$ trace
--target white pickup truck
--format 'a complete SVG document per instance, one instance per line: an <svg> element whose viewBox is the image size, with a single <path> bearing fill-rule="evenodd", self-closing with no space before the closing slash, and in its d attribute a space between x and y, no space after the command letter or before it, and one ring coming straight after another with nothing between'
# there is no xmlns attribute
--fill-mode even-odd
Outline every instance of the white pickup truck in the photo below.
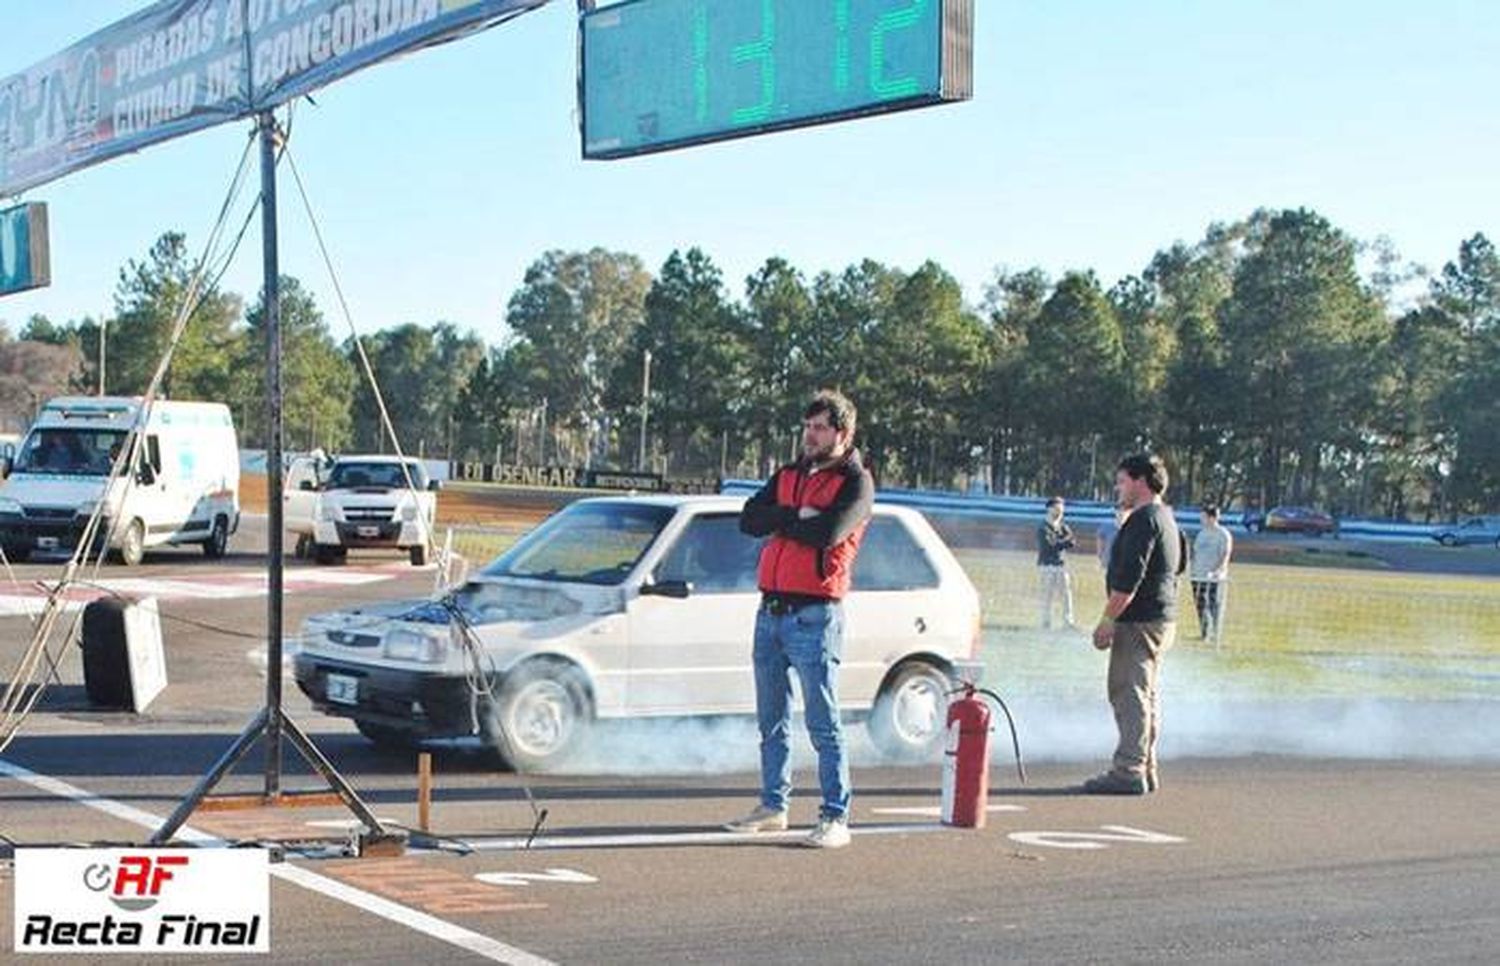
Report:
<svg viewBox="0 0 1500 966"><path fill-rule="evenodd" d="M299 555L310 555L323 565L343 559L351 548L390 548L408 551L413 566L426 564L431 546L439 481L429 479L421 461L407 459L405 473L398 457L379 455L340 456L327 466L313 457L299 458L289 467L283 494L284 527L296 537Z"/></svg>

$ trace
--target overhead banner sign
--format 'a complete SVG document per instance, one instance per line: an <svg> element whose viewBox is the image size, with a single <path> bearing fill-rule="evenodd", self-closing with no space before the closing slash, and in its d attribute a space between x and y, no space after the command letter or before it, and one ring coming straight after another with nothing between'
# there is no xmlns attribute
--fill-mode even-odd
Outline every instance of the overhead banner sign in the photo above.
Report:
<svg viewBox="0 0 1500 966"><path fill-rule="evenodd" d="M411 50L452 40L545 5L551 0L161 0L22 72L0 79L0 197L10 196L81 168L188 133L275 107L370 65Z"/></svg>
<svg viewBox="0 0 1500 966"><path fill-rule="evenodd" d="M0 296L50 285L50 270L47 209L45 203L31 203L0 211Z"/></svg>

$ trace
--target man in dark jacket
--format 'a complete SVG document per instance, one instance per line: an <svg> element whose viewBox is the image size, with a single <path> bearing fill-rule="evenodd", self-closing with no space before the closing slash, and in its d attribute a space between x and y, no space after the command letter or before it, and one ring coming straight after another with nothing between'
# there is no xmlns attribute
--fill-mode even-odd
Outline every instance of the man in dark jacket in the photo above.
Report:
<svg viewBox="0 0 1500 966"><path fill-rule="evenodd" d="M1075 628L1073 595L1070 574L1067 569L1064 554L1076 545L1072 530L1064 520L1065 504L1061 496L1054 496L1046 503L1046 517L1037 530L1037 564L1041 582L1042 596L1041 625L1044 630L1050 628L1055 599L1061 597L1064 623L1068 628Z"/></svg>
<svg viewBox="0 0 1500 966"><path fill-rule="evenodd" d="M1097 794L1142 794L1160 787L1156 755L1161 719L1159 682L1161 657L1175 641L1178 579L1185 568L1186 551L1171 509L1161 500L1168 484L1168 472L1159 457L1138 453L1121 461L1115 477L1120 502L1130 511L1113 542L1107 579L1108 601L1092 638L1096 648L1109 651L1108 692L1120 736L1110 770L1083 783L1084 791Z"/></svg>
<svg viewBox="0 0 1500 966"><path fill-rule="evenodd" d="M840 600L849 592L854 562L872 510L874 483L851 445L856 423L856 407L838 392L822 391L810 403L804 412L802 459L779 469L746 504L739 523L743 532L756 537L768 536L759 559L758 582L763 598L756 619L753 654L761 748L761 802L749 815L725 826L735 831L785 830L791 789L789 757L790 696L789 671L796 671L804 698L806 726L818 755L822 799L819 822L804 844L831 849L849 844L850 779L839 709L837 678L843 643L844 617Z"/></svg>

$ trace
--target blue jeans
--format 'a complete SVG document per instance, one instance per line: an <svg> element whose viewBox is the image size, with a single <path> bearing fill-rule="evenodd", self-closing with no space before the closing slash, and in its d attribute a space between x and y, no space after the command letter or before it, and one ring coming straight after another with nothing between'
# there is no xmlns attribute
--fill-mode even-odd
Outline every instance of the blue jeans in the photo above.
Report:
<svg viewBox="0 0 1500 966"><path fill-rule="evenodd" d="M806 605L792 612L779 615L772 614L763 603L757 614L753 653L758 721L761 738L762 805L778 810L786 810L792 788L788 739L791 717L789 670L797 672L805 705L805 721L818 758L822 800L821 817L846 817L850 800L850 778L837 697L837 681L843 641L843 614L841 604L831 602Z"/></svg>

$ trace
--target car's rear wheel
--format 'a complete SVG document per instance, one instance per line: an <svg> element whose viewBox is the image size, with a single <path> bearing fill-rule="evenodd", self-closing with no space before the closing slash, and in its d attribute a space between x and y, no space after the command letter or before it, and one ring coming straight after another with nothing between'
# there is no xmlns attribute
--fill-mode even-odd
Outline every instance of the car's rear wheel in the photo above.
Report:
<svg viewBox="0 0 1500 966"><path fill-rule="evenodd" d="M912 661L902 666L889 680L877 698L869 720L870 733L877 747L887 756L902 760L921 760L931 758L940 747L945 733L947 709L953 682L943 670L925 661Z"/></svg>
<svg viewBox="0 0 1500 966"><path fill-rule="evenodd" d="M427 563L428 557L428 548L425 544L409 547L410 562L414 566L423 566Z"/></svg>
<svg viewBox="0 0 1500 966"><path fill-rule="evenodd" d="M1446 547L1453 547L1457 545L1457 538L1451 534L1443 534L1438 538L1440 544Z"/></svg>
<svg viewBox="0 0 1500 966"><path fill-rule="evenodd" d="M535 661L506 676L498 694L483 716L486 736L516 771L542 772L554 769L573 753L581 742L592 717L591 703L580 673L573 666L553 661Z"/></svg>

